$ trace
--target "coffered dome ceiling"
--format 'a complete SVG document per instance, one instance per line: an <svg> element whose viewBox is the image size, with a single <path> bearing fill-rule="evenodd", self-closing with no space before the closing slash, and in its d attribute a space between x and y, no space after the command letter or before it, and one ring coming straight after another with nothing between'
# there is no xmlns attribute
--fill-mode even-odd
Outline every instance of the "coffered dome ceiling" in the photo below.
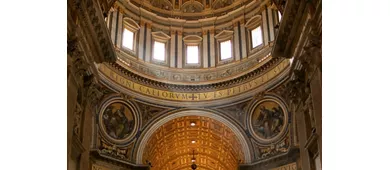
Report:
<svg viewBox="0 0 390 170"><path fill-rule="evenodd" d="M129 2L139 7L141 7L161 16L177 18L191 20L195 19L206 18L225 15L225 14L243 6L247 4L253 0L132 0Z"/></svg>
<svg viewBox="0 0 390 170"><path fill-rule="evenodd" d="M243 152L241 150L241 145L237 138L231 130L222 123L213 119L199 116L186 116L184 117L176 118L166 123L155 131L146 145L143 157L143 162L151 162L152 165L151 170L177 170L188 169L194 152L197 166L199 170L230 170L237 169L239 163L244 162Z"/></svg>

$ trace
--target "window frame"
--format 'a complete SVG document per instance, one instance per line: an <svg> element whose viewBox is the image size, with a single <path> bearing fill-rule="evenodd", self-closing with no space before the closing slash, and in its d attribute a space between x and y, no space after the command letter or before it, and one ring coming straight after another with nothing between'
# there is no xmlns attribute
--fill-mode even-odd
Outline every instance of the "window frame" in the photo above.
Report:
<svg viewBox="0 0 390 170"><path fill-rule="evenodd" d="M251 54L253 54L259 51L265 47L265 41L262 17L261 15L255 15L248 20L245 25L246 29L247 41L246 41L248 45L247 48L249 51L249 56L254 56ZM260 28L262 38L262 42L260 45L253 47L253 45L252 30L259 28Z"/></svg>
<svg viewBox="0 0 390 170"><path fill-rule="evenodd" d="M201 37L197 35L188 35L184 37L183 38L184 47L183 54L183 68L198 68L202 67L203 60L202 59L202 37ZM198 48L198 63L189 63L187 62L188 58L187 53L188 46L197 46Z"/></svg>
<svg viewBox="0 0 390 170"><path fill-rule="evenodd" d="M122 36L121 47L126 50L129 51L135 52L135 32L134 32L127 27L125 26L123 29ZM126 30L127 30L133 34L132 41L132 49L129 49L131 48L125 46L124 43L124 35Z"/></svg>
<svg viewBox="0 0 390 170"><path fill-rule="evenodd" d="M170 45L170 41L171 37L165 33L161 31L156 31L158 32L152 32L152 37L151 35L152 41L151 54L150 59L151 57L151 63L153 63L159 65L168 66L169 61L169 57L168 57L170 53L169 54ZM159 60L154 58L154 50L155 42L163 43L164 45L164 60Z"/></svg>
<svg viewBox="0 0 390 170"><path fill-rule="evenodd" d="M215 37L215 38L217 41L217 48L216 46L217 54L217 65L221 65L229 63L234 61L236 56L234 55L235 50L240 50L238 49L234 49L234 32L230 30L223 30L222 32L218 33ZM228 41L230 40L231 50L231 57L226 59L222 59L221 48L221 43Z"/></svg>
<svg viewBox="0 0 390 170"><path fill-rule="evenodd" d="M250 43L252 51L254 49L258 49L256 48L264 46L264 33L261 25L258 25L258 26L250 30L250 35L251 43ZM253 31L257 29L259 28L261 35L261 44L257 45L258 46L253 47L253 41L254 43L253 38Z"/></svg>
<svg viewBox="0 0 390 170"><path fill-rule="evenodd" d="M233 54L233 49L232 45L233 47L232 39L230 39L220 42L219 43L219 48L220 46L219 53L220 51L219 60L221 61L225 61L230 60L234 57ZM230 43L230 57L223 59L222 58L222 43L226 42L229 41Z"/></svg>
<svg viewBox="0 0 390 170"><path fill-rule="evenodd" d="M167 44L166 42L162 42L157 40L154 40L152 46L152 57L151 57L153 61L157 62L158 63L165 63L167 59L167 53L166 55L167 48ZM162 60L157 59L154 57L155 47L156 42L163 44L164 44L164 53L163 51L164 55L164 59Z"/></svg>
<svg viewBox="0 0 390 170"><path fill-rule="evenodd" d="M200 60L200 49L198 44L193 44L189 43L191 44L186 44L185 47L186 50L184 51L186 52L185 59L185 64L188 65L199 65L201 61ZM190 63L186 62L188 61L188 47L190 46L197 47L198 53L198 60L197 58L198 62L196 63Z"/></svg>
<svg viewBox="0 0 390 170"><path fill-rule="evenodd" d="M122 27L122 35L120 38L121 43L120 44L120 49L126 53L129 54L131 54L131 56L136 57L137 50L136 52L136 50L138 46L138 36L140 27L135 21L128 17L124 17L122 21L123 22ZM125 29L126 29L133 33L133 49L131 49L123 45L124 35L123 37L124 33Z"/></svg>

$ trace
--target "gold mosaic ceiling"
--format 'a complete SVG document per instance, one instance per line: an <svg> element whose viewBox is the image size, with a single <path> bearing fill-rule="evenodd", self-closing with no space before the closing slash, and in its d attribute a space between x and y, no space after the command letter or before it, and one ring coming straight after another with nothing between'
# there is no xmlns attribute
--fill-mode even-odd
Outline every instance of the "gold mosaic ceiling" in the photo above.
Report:
<svg viewBox="0 0 390 170"><path fill-rule="evenodd" d="M156 130L148 142L143 157L143 162L149 161L152 165L151 170L175 170L190 169L191 161L193 150L195 150L196 163L198 167L197 170L226 170L237 169L239 163L244 161L243 153L241 150L241 145L232 131L226 126L220 122L213 119L199 116L186 116L171 120ZM196 123L192 127L191 123Z"/></svg>

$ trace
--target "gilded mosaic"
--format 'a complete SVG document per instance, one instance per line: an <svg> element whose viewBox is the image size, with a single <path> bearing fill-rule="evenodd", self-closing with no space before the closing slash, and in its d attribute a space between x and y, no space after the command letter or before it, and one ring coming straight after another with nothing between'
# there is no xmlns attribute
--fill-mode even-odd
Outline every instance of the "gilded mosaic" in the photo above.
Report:
<svg viewBox="0 0 390 170"><path fill-rule="evenodd" d="M285 106L281 105L280 101L273 99L266 98L256 103L252 108L250 119L250 124L251 130L254 135L258 141L265 143L269 143L279 139L282 136L286 129L287 123L287 112Z"/></svg>
<svg viewBox="0 0 390 170"><path fill-rule="evenodd" d="M284 123L284 116L283 111L279 104L275 102L271 101L267 101L262 103L257 106L252 116L252 123L256 134L262 138L268 139L274 137L282 131L282 127Z"/></svg>
<svg viewBox="0 0 390 170"><path fill-rule="evenodd" d="M112 101L105 104L100 112L99 119L99 125L101 130L104 136L110 141L117 144L122 144L127 142L131 140L135 133L137 125L137 120L135 117L135 110L126 103L122 101L116 100L118 101Z"/></svg>
<svg viewBox="0 0 390 170"><path fill-rule="evenodd" d="M126 137L128 137L133 130L134 128L134 118L129 108L123 104L121 103L113 103L106 108L103 114L103 121L104 127L109 136L115 139L123 139Z"/></svg>

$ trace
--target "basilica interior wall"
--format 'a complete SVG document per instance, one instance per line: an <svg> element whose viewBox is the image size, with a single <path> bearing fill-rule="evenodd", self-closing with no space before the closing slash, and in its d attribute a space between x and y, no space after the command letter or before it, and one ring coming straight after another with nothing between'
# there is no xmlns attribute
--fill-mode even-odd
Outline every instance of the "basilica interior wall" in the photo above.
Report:
<svg viewBox="0 0 390 170"><path fill-rule="evenodd" d="M306 170L321 169L322 156L322 67L321 58L322 14L321 7L322 1L318 0L308 2L300 0L278 1L273 0L261 1L238 0L234 1L187 1L183 0L163 1L88 0L84 1L70 0L68 4L67 107L67 164L69 170L181 169L190 167L194 157L199 169L238 169L242 170L261 169L301 169ZM187 46L198 46L198 63L188 63ZM231 41L231 57L222 61L221 42ZM129 49L123 45L124 29L131 30L133 37L132 45ZM156 60L154 52L156 41L164 44L163 60ZM262 43L254 47L252 31L260 26Z"/></svg>

